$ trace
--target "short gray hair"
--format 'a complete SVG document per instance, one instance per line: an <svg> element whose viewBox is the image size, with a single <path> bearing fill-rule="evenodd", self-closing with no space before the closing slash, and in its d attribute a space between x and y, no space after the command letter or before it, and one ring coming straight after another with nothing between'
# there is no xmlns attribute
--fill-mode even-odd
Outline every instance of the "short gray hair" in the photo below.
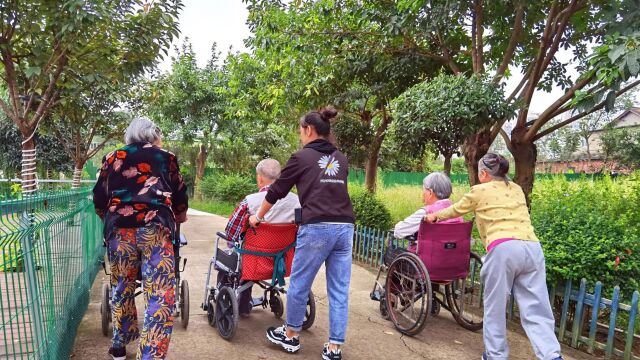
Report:
<svg viewBox="0 0 640 360"><path fill-rule="evenodd" d="M268 179L276 181L280 177L281 171L281 165L277 160L268 158L261 161L257 164L256 169L256 173Z"/></svg>
<svg viewBox="0 0 640 360"><path fill-rule="evenodd" d="M438 199L447 199L451 196L452 190L452 185L450 180L448 176L443 173L439 172L433 172L424 178L423 182L423 186L425 190L427 189L432 190Z"/></svg>
<svg viewBox="0 0 640 360"><path fill-rule="evenodd" d="M147 142L152 143L161 139L161 133L159 129L154 122L149 119L145 117L136 117L130 124L126 130L124 136L125 144L129 144L139 142Z"/></svg>

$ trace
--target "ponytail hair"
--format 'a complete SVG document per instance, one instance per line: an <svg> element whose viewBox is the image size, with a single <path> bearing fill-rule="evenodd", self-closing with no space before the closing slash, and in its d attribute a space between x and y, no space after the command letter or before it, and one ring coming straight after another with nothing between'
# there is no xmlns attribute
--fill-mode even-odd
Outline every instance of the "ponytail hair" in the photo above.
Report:
<svg viewBox="0 0 640 360"><path fill-rule="evenodd" d="M492 153L488 153L482 157L478 164L478 170L485 170L493 179L498 180L503 180L507 185L510 180L507 175L509 170L509 161L503 156L498 154Z"/></svg>
<svg viewBox="0 0 640 360"><path fill-rule="evenodd" d="M330 106L322 108L318 111L311 111L306 114L300 118L299 122L300 126L304 127L313 126L320 137L329 137L331 126L330 121L337 116L338 113L336 109Z"/></svg>

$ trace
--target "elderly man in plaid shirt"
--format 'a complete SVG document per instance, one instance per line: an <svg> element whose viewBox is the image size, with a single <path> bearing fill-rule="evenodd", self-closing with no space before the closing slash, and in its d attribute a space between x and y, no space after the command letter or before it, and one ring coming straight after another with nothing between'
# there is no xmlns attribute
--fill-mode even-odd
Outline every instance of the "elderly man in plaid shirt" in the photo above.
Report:
<svg viewBox="0 0 640 360"><path fill-rule="evenodd" d="M255 215L266 195L270 185L280 177L281 169L280 163L274 159L266 159L259 162L256 168L256 181L260 192L248 195L240 202L230 217L225 230L228 240L235 242L239 241L248 227L248 220L251 215ZM293 223L295 219L295 209L301 207L297 194L290 193L284 198L279 200L264 217L264 221L270 223ZM239 307L240 315L246 316L250 313L252 306L251 287L239 295ZM222 272L218 272L218 282L226 282L226 274Z"/></svg>

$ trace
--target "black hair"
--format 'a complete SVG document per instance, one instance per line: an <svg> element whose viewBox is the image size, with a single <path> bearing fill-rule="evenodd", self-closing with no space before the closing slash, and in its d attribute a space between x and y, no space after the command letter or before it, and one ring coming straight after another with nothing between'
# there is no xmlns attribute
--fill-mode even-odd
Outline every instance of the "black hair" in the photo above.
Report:
<svg viewBox="0 0 640 360"><path fill-rule="evenodd" d="M329 136L331 127L330 120L336 117L338 112L332 107L328 106L323 108L318 111L311 111L306 114L300 118L299 122L301 127L313 126L320 137L325 137Z"/></svg>

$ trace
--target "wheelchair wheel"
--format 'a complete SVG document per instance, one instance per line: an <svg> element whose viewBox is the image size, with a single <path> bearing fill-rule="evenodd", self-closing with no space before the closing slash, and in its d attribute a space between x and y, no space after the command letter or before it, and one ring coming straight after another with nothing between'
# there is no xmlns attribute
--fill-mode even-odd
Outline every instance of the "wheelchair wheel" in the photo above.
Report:
<svg viewBox="0 0 640 360"><path fill-rule="evenodd" d="M186 329L189 323L189 308L190 304L189 299L189 286L187 280L182 280L180 286L179 294L180 306L180 315L183 328Z"/></svg>
<svg viewBox="0 0 640 360"><path fill-rule="evenodd" d="M109 331L110 327L111 317L110 294L110 288L109 284L103 284L102 289L102 295L100 313L101 311L101 324L102 332L104 336L108 336Z"/></svg>
<svg viewBox="0 0 640 360"><path fill-rule="evenodd" d="M273 292L270 297L269 304L270 304L270 308L275 317L279 319L283 316L284 312L284 305L282 301L282 299L279 294Z"/></svg>
<svg viewBox="0 0 640 360"><path fill-rule="evenodd" d="M232 339L235 334L238 325L239 317L239 312L237 299L234 290L225 286L220 289L216 300L215 315L216 323L220 336L225 339L228 340Z"/></svg>
<svg viewBox="0 0 640 360"><path fill-rule="evenodd" d="M315 320L316 310L315 298L313 292L310 290L309 292L307 305L304 319L302 327L303 330L306 330L310 328L313 324Z"/></svg>
<svg viewBox="0 0 640 360"><path fill-rule="evenodd" d="M208 297L207 300L207 316L208 324L213 327L216 327L215 308L216 305L214 296L212 292Z"/></svg>
<svg viewBox="0 0 640 360"><path fill-rule="evenodd" d="M389 267L385 289L385 299L390 319L401 333L411 336L418 334L424 327L431 309L432 303L432 292L430 280L428 273L422 261L415 254L406 252L396 257Z"/></svg>
<svg viewBox="0 0 640 360"><path fill-rule="evenodd" d="M469 275L464 279L458 279L448 284L445 288L447 303L455 320L464 328L473 331L481 330L483 326L483 306L482 291L480 277L480 272L482 265L482 259L476 254L471 252Z"/></svg>

